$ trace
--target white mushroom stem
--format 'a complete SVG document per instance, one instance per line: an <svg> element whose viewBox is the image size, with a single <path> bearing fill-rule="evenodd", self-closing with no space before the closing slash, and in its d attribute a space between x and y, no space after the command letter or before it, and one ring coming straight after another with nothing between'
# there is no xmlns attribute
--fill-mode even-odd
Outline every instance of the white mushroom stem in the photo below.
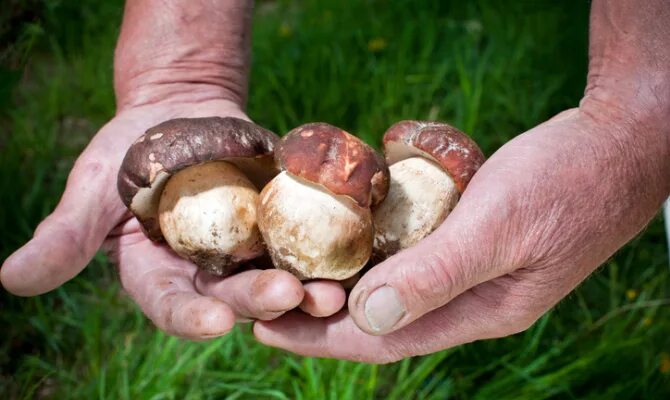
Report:
<svg viewBox="0 0 670 400"><path fill-rule="evenodd" d="M218 161L192 166L175 173L168 181L162 193L159 208L159 223L164 237L172 249L182 256L190 259L203 268L219 275L226 272L239 262L259 256L263 251L262 241L257 225L257 210L258 192L256 188L238 168L228 162Z"/></svg>
<svg viewBox="0 0 670 400"><path fill-rule="evenodd" d="M322 187L297 178L286 172L282 172L261 191L259 210L259 226L270 254L276 267L290 271L302 279L319 278L341 280L351 277L362 268L370 257L373 237L372 218L370 209L361 207L348 197L337 196Z"/></svg>
<svg viewBox="0 0 670 400"><path fill-rule="evenodd" d="M384 201L374 211L374 219L375 233L374 244L375 256L383 259L401 250L412 246L435 230L444 220L457 203L459 196L459 192L452 178L437 163L422 157L411 157L395 163L390 166L390 186L388 194Z"/></svg>

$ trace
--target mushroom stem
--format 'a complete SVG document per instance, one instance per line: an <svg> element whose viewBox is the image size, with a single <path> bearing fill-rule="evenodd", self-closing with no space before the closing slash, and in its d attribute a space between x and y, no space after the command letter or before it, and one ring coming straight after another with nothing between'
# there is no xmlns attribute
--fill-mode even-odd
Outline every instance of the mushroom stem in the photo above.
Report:
<svg viewBox="0 0 670 400"><path fill-rule="evenodd" d="M390 170L390 189L386 200L374 210L374 222L376 226L373 261L378 262L404 249L412 246L431 233L443 222L454 207L473 176L485 159L483 154L475 142L464 133L447 124L434 121L408 121L399 122L391 126L384 135L384 151L387 162L391 163Z"/></svg>
<svg viewBox="0 0 670 400"><path fill-rule="evenodd" d="M264 188L260 195L258 223L269 252L276 267L289 271L301 279L322 278L340 280L349 278L361 269L370 257L373 233L371 212L369 208L361 207L349 197L336 195L321 186L296 177L285 171L280 174Z"/></svg>
<svg viewBox="0 0 670 400"><path fill-rule="evenodd" d="M374 261L380 261L396 253L401 250L412 246L435 230L446 218L457 202L460 194L452 178L437 163L422 157L412 157L400 161L390 166L390 185L387 197L373 212L375 232L374 243Z"/></svg>
<svg viewBox="0 0 670 400"><path fill-rule="evenodd" d="M257 209L258 191L242 171L232 164L224 161L216 161L191 166L176 173L168 180L160 198L158 217L161 230L166 241L176 253L192 261L201 268L216 275L225 275L231 272L240 262L260 256L264 250L256 219Z"/></svg>

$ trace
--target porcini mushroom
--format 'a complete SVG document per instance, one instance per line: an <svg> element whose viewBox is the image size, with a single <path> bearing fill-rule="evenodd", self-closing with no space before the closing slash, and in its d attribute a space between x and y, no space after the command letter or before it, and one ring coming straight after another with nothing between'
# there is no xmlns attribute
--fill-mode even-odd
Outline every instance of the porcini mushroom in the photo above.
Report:
<svg viewBox="0 0 670 400"><path fill-rule="evenodd" d="M257 257L265 251L256 221L258 192L278 171L274 166L273 150L278 138L275 134L250 122L235 118L210 117L173 119L152 127L136 140L127 152L118 175L118 189L124 203L139 221L146 235L153 241L165 241L177 254L194 262L199 267L216 275L226 275L233 271L239 263Z"/></svg>
<svg viewBox="0 0 670 400"><path fill-rule="evenodd" d="M391 126L384 135L384 151L390 170L390 187L387 197L374 211L374 222L375 230L373 259L378 262L404 249L412 246L435 230L446 218L456 204L474 174L486 159L475 142L462 132L446 123L421 121L402 121Z"/></svg>
<svg viewBox="0 0 670 400"><path fill-rule="evenodd" d="M374 232L370 207L381 202L388 191L388 168L383 158L361 140L338 128L324 123L312 123L298 127L287 134L276 147L275 159L282 170L263 190L260 195L258 224L275 267L290 271L300 279L318 278L340 280L351 277L363 267L370 257Z"/></svg>

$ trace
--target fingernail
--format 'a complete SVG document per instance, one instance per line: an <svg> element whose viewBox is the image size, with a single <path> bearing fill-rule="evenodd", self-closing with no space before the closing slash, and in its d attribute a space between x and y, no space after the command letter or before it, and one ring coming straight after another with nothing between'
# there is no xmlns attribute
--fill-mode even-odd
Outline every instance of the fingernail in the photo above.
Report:
<svg viewBox="0 0 670 400"><path fill-rule="evenodd" d="M406 311L397 294L396 290L390 286L382 286L371 293L365 304L364 311L368 324L373 331L378 332L385 332L389 330L402 318Z"/></svg>

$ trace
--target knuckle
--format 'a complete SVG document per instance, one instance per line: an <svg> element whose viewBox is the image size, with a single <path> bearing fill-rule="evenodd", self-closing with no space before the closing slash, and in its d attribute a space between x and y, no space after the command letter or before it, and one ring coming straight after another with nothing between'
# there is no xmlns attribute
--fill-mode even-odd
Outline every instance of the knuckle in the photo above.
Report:
<svg viewBox="0 0 670 400"><path fill-rule="evenodd" d="M142 273L139 281L136 281L134 277L130 280L121 273L121 283L130 296L140 307L145 315L160 329L171 335L178 334L173 330L176 315L179 309L178 301L180 292L176 284L172 279L165 277L160 277L156 268Z"/></svg>
<svg viewBox="0 0 670 400"><path fill-rule="evenodd" d="M413 268L406 270L402 280L407 283L409 294L431 306L435 307L441 305L446 301L452 298L459 290L459 284L458 273L455 264L449 263L444 257L437 253L433 253L422 258Z"/></svg>
<svg viewBox="0 0 670 400"><path fill-rule="evenodd" d="M72 223L70 216L62 213L53 212L36 227L34 236L42 234L55 236L61 243L67 244L68 248L72 253L72 258L77 264L88 259L90 250L85 246L86 240L85 232L77 226Z"/></svg>
<svg viewBox="0 0 670 400"><path fill-rule="evenodd" d="M535 323L544 313L546 309L539 300L537 300L532 297L521 297L511 302L505 307L505 311L503 313L503 319L508 323L504 325L505 331L505 336L512 335L523 332L532 327Z"/></svg>
<svg viewBox="0 0 670 400"><path fill-rule="evenodd" d="M107 165L98 159L86 154L82 154L77 160L70 175L71 178L77 178L98 179L105 174L112 170L106 166Z"/></svg>
<svg viewBox="0 0 670 400"><path fill-rule="evenodd" d="M174 319L177 311L177 307L174 300L177 296L177 292L169 292L160 297L160 303L152 305L158 309L144 309L145 313L159 329L171 335L177 336L177 332L174 331Z"/></svg>
<svg viewBox="0 0 670 400"><path fill-rule="evenodd" d="M202 271L203 270L198 270L193 281L194 287L197 292L203 295L208 296L213 296L213 287L215 284L210 276Z"/></svg>
<svg viewBox="0 0 670 400"><path fill-rule="evenodd" d="M503 323L501 327L502 336L509 336L523 332L527 330L537 321L540 316L533 312L526 309L519 308L507 313L507 316L502 318Z"/></svg>
<svg viewBox="0 0 670 400"><path fill-rule="evenodd" d="M394 363L408 357L420 354L421 352L417 345L415 339L406 337L405 335L393 334L381 337L384 351L375 353L373 362L380 365Z"/></svg>
<svg viewBox="0 0 670 400"><path fill-rule="evenodd" d="M117 169L109 162L104 159L105 155L90 154L85 151L76 161L68 177L68 186L86 184L85 188L90 188L90 190L101 190L101 188L116 187Z"/></svg>
<svg viewBox="0 0 670 400"><path fill-rule="evenodd" d="M519 289L500 277L498 280L488 282L484 285L476 287L470 290L478 299L478 305L482 312L494 319L489 330L483 334L490 338L498 338L513 335L527 330L541 317L545 310L544 303L538 298L537 294Z"/></svg>

